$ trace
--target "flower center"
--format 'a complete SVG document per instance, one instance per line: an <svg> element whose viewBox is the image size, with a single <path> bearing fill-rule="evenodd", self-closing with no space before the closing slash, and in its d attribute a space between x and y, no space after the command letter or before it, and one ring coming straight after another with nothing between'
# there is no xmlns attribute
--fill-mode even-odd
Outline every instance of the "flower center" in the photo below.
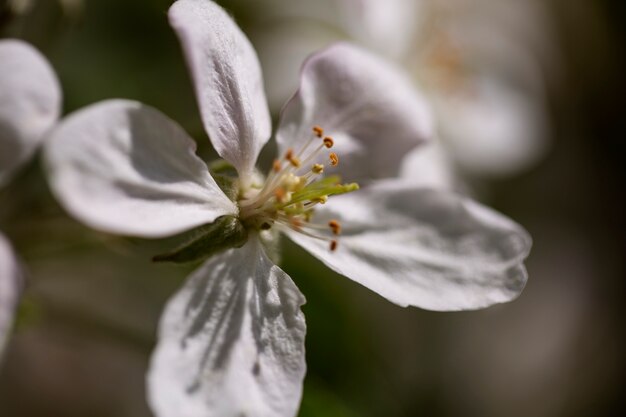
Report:
<svg viewBox="0 0 626 417"><path fill-rule="evenodd" d="M357 183L342 184L338 175L324 176L325 165L317 162L321 153L328 152L327 160L333 168L339 164L339 156L330 150L334 144L333 138L325 136L322 128L315 126L312 130L312 134L300 150L287 149L282 159L274 160L271 171L262 185L252 185L241 191L238 201L240 209L240 219L245 227L260 230L267 230L275 226L279 228L287 228L311 237L328 241L330 249L334 251L337 247L337 238L341 231L341 226L338 220L331 220L326 225L313 222L314 209L319 204L325 204L330 196L354 191L359 188Z"/></svg>

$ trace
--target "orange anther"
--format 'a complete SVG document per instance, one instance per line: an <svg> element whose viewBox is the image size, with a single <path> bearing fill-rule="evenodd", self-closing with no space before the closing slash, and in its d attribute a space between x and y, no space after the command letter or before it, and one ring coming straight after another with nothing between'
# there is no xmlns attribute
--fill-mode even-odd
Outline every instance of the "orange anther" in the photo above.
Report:
<svg viewBox="0 0 626 417"><path fill-rule="evenodd" d="M279 187L274 190L274 195L279 202L286 202L287 194L285 190L281 187Z"/></svg>
<svg viewBox="0 0 626 417"><path fill-rule="evenodd" d="M316 136L320 138L322 138L324 132L322 128L316 125L312 129Z"/></svg>
<svg viewBox="0 0 626 417"><path fill-rule="evenodd" d="M338 241L336 240L331 240L330 243L330 249L331 251L335 251L336 250L338 245Z"/></svg>
<svg viewBox="0 0 626 417"><path fill-rule="evenodd" d="M277 159L276 158L273 162L272 168L274 172L278 172L281 170L282 166L281 161Z"/></svg>
<svg viewBox="0 0 626 417"><path fill-rule="evenodd" d="M338 220L330 220L328 223L328 225L332 231L333 234L335 235L339 235L341 231L341 226Z"/></svg>
<svg viewBox="0 0 626 417"><path fill-rule="evenodd" d="M337 166L339 162L339 159L336 153L332 152L329 154L329 158L332 166Z"/></svg>
<svg viewBox="0 0 626 417"><path fill-rule="evenodd" d="M297 167L295 168L300 167L301 163L299 159L295 156L294 155L293 149L289 148L286 152L285 154L285 158L292 166Z"/></svg>
<svg viewBox="0 0 626 417"><path fill-rule="evenodd" d="M332 138L328 136L325 136L323 140L324 146L327 148L331 148L334 144L334 142Z"/></svg>

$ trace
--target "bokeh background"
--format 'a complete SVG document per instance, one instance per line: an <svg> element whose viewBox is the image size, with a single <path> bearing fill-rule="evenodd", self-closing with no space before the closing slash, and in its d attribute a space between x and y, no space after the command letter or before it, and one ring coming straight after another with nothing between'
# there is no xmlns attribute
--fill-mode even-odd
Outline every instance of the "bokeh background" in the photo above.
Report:
<svg viewBox="0 0 626 417"><path fill-rule="evenodd" d="M530 278L524 292L516 301L477 312L440 313L400 308L354 283L329 272L310 256L284 242L283 266L306 296L308 372L300 416L428 416L535 417L619 415L624 408L624 183L624 60L624 2L607 0L545 0L542 22L529 20L528 33L548 30L537 42L546 47L535 57L545 71L549 141L543 156L514 175L495 178L466 176L461 179L474 196L525 225L534 239L534 249L527 263ZM170 247L171 242L128 239L90 231L67 216L51 196L38 160L34 160L9 187L0 190L0 228L12 241L28 273L15 331L0 369L0 415L4 417L139 417L151 415L144 400L144 379L161 309L169 296L178 288L191 268L151 264L150 256ZM121 97L136 99L152 105L182 124L198 141L202 155L212 156L198 113L179 45L167 22L168 0L31 0L24 9L14 7L19 1L0 1L0 36L18 37L33 43L46 55L58 73L64 90L64 114L104 98ZM258 17L280 6L280 2L235 0L218 2L231 11L254 44L263 49L266 24ZM293 30L309 31L312 24L299 20ZM270 78L275 67L263 67Z"/></svg>

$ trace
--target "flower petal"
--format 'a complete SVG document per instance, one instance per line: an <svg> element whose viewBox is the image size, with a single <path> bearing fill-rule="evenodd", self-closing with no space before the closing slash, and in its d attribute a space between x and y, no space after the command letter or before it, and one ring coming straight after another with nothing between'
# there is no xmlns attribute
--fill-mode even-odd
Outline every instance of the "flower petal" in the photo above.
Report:
<svg viewBox="0 0 626 417"><path fill-rule="evenodd" d="M19 290L22 278L21 271L14 253L9 243L4 236L0 233L0 358L1 358L11 330L14 315L18 300Z"/></svg>
<svg viewBox="0 0 626 417"><path fill-rule="evenodd" d="M416 21L417 13L422 4L414 0L388 0L384 1L376 0L340 0L339 5L342 10L342 23L351 35L361 43L392 58L401 58L405 56L414 39L417 26Z"/></svg>
<svg viewBox="0 0 626 417"><path fill-rule="evenodd" d="M428 187L439 189L454 189L456 184L454 168L446 151L438 139L423 146L419 146L411 151L404 159L401 168L400 177L413 186Z"/></svg>
<svg viewBox="0 0 626 417"><path fill-rule="evenodd" d="M250 42L228 14L220 7L211 1L199 0L178 0L169 9L170 24L176 31L182 44L192 75L203 121L213 145L220 156L234 165L243 178L252 173L259 152L271 135L271 122L264 92L260 65L256 54Z"/></svg>
<svg viewBox="0 0 626 417"><path fill-rule="evenodd" d="M514 299L523 290L527 277L522 261L529 252L531 243L528 234L519 226L503 216L470 200L443 191L412 187L391 180L367 187L354 193L332 198L323 210L316 213L314 220L326 222L330 219L340 219L343 231L336 251L331 252L325 243L294 232L288 232L290 238L320 259L331 268L371 289L393 302L403 306L410 305L432 310L459 310L480 308Z"/></svg>
<svg viewBox="0 0 626 417"><path fill-rule="evenodd" d="M48 62L37 50L27 43L17 40L1 40L0 45L0 185L5 184L13 173L32 156L43 137L43 133L49 129L59 117L61 106L61 91L56 75Z"/></svg>
<svg viewBox="0 0 626 417"><path fill-rule="evenodd" d="M148 378L149 403L158 417L295 416L299 405L306 366L304 358L304 341L306 326L300 308L305 299L290 278L267 258L257 238L251 238L243 248L228 250L210 260L193 273L181 290L169 301L161 320L159 331L159 343L153 355Z"/></svg>
<svg viewBox="0 0 626 417"><path fill-rule="evenodd" d="M548 130L544 104L537 96L533 96L527 91L518 91L513 87L497 80L475 77L471 94L461 95L435 95L433 102L438 115L441 136L453 157L462 168L478 175L502 176L521 171L536 162L544 155L548 145L547 134Z"/></svg>
<svg viewBox="0 0 626 417"><path fill-rule="evenodd" d="M282 154L288 148L298 149L302 141L310 137L312 127L317 125L323 128L326 134L333 137L341 161L338 171L348 180L364 180L396 175L399 171L401 158L411 149L431 135L431 118L426 104L417 93L410 80L392 65L362 49L345 43L339 43L311 56L303 65L299 91L287 104L283 111L277 137L279 148Z"/></svg>
<svg viewBox="0 0 626 417"><path fill-rule="evenodd" d="M85 108L67 117L52 133L45 145L45 159L52 188L61 202L71 214L90 226L107 232L146 237L163 237L211 222L221 215L237 214L237 208L219 188L209 173L207 167L195 154L195 144L180 127L157 110L137 102L125 100L108 100Z"/></svg>

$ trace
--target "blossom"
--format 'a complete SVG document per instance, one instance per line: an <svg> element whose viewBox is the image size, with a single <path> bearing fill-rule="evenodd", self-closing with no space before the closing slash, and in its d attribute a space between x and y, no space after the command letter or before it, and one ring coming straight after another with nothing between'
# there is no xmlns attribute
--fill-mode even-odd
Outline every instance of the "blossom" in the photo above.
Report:
<svg viewBox="0 0 626 417"><path fill-rule="evenodd" d="M61 96L59 84L55 74L49 64L39 52L27 43L13 39L0 41L0 186L5 185L32 156L44 137L45 132L53 125L59 116L61 104ZM8 240L0 232L0 356L2 353L12 324L14 312L17 305L22 273L18 261Z"/></svg>
<svg viewBox="0 0 626 417"><path fill-rule="evenodd" d="M538 1L444 0L329 0L322 2L311 2L304 0L274 0L280 7L263 7L255 15L261 16L257 39L262 65L273 73L268 82L269 96L278 104L297 80L291 74L299 65L299 58L335 39L350 39L402 63L413 75L417 84L426 94L433 109L436 125L436 151L422 146L414 152L431 154L421 160L434 156L437 169L429 174L436 184L454 186L457 171L478 177L505 176L519 173L538 161L547 151L549 132L546 97L546 72L541 63L548 61L550 36L546 22L546 11ZM415 175L407 170L408 178L420 178L425 171L421 165L414 165Z"/></svg>
<svg viewBox="0 0 626 417"><path fill-rule="evenodd" d="M161 260L198 260L211 253L168 302L160 322L158 340L147 377L149 403L157 416L294 416L298 410L306 366L304 355L305 320L300 308L306 301L291 278L272 261L272 245L280 231L331 268L399 305L441 310L474 309L514 299L527 281L523 263L531 244L525 231L512 221L474 202L447 192L408 185L395 179L406 153L427 139L432 131L428 108L410 87L410 81L391 64L349 43L334 45L311 56L302 66L300 88L285 107L275 136L279 153L265 178L255 167L258 154L272 133L258 58L249 41L224 10L210 1L178 0L169 9L169 21L179 36L192 77L202 120L215 151L226 161L210 168L195 155L194 141L174 122L155 109L137 102L117 99L96 103L67 117L52 133L44 152L52 189L68 211L83 222L102 231L145 237L162 237L196 228L201 231L181 249L156 257ZM340 176L363 184L341 183Z"/></svg>

